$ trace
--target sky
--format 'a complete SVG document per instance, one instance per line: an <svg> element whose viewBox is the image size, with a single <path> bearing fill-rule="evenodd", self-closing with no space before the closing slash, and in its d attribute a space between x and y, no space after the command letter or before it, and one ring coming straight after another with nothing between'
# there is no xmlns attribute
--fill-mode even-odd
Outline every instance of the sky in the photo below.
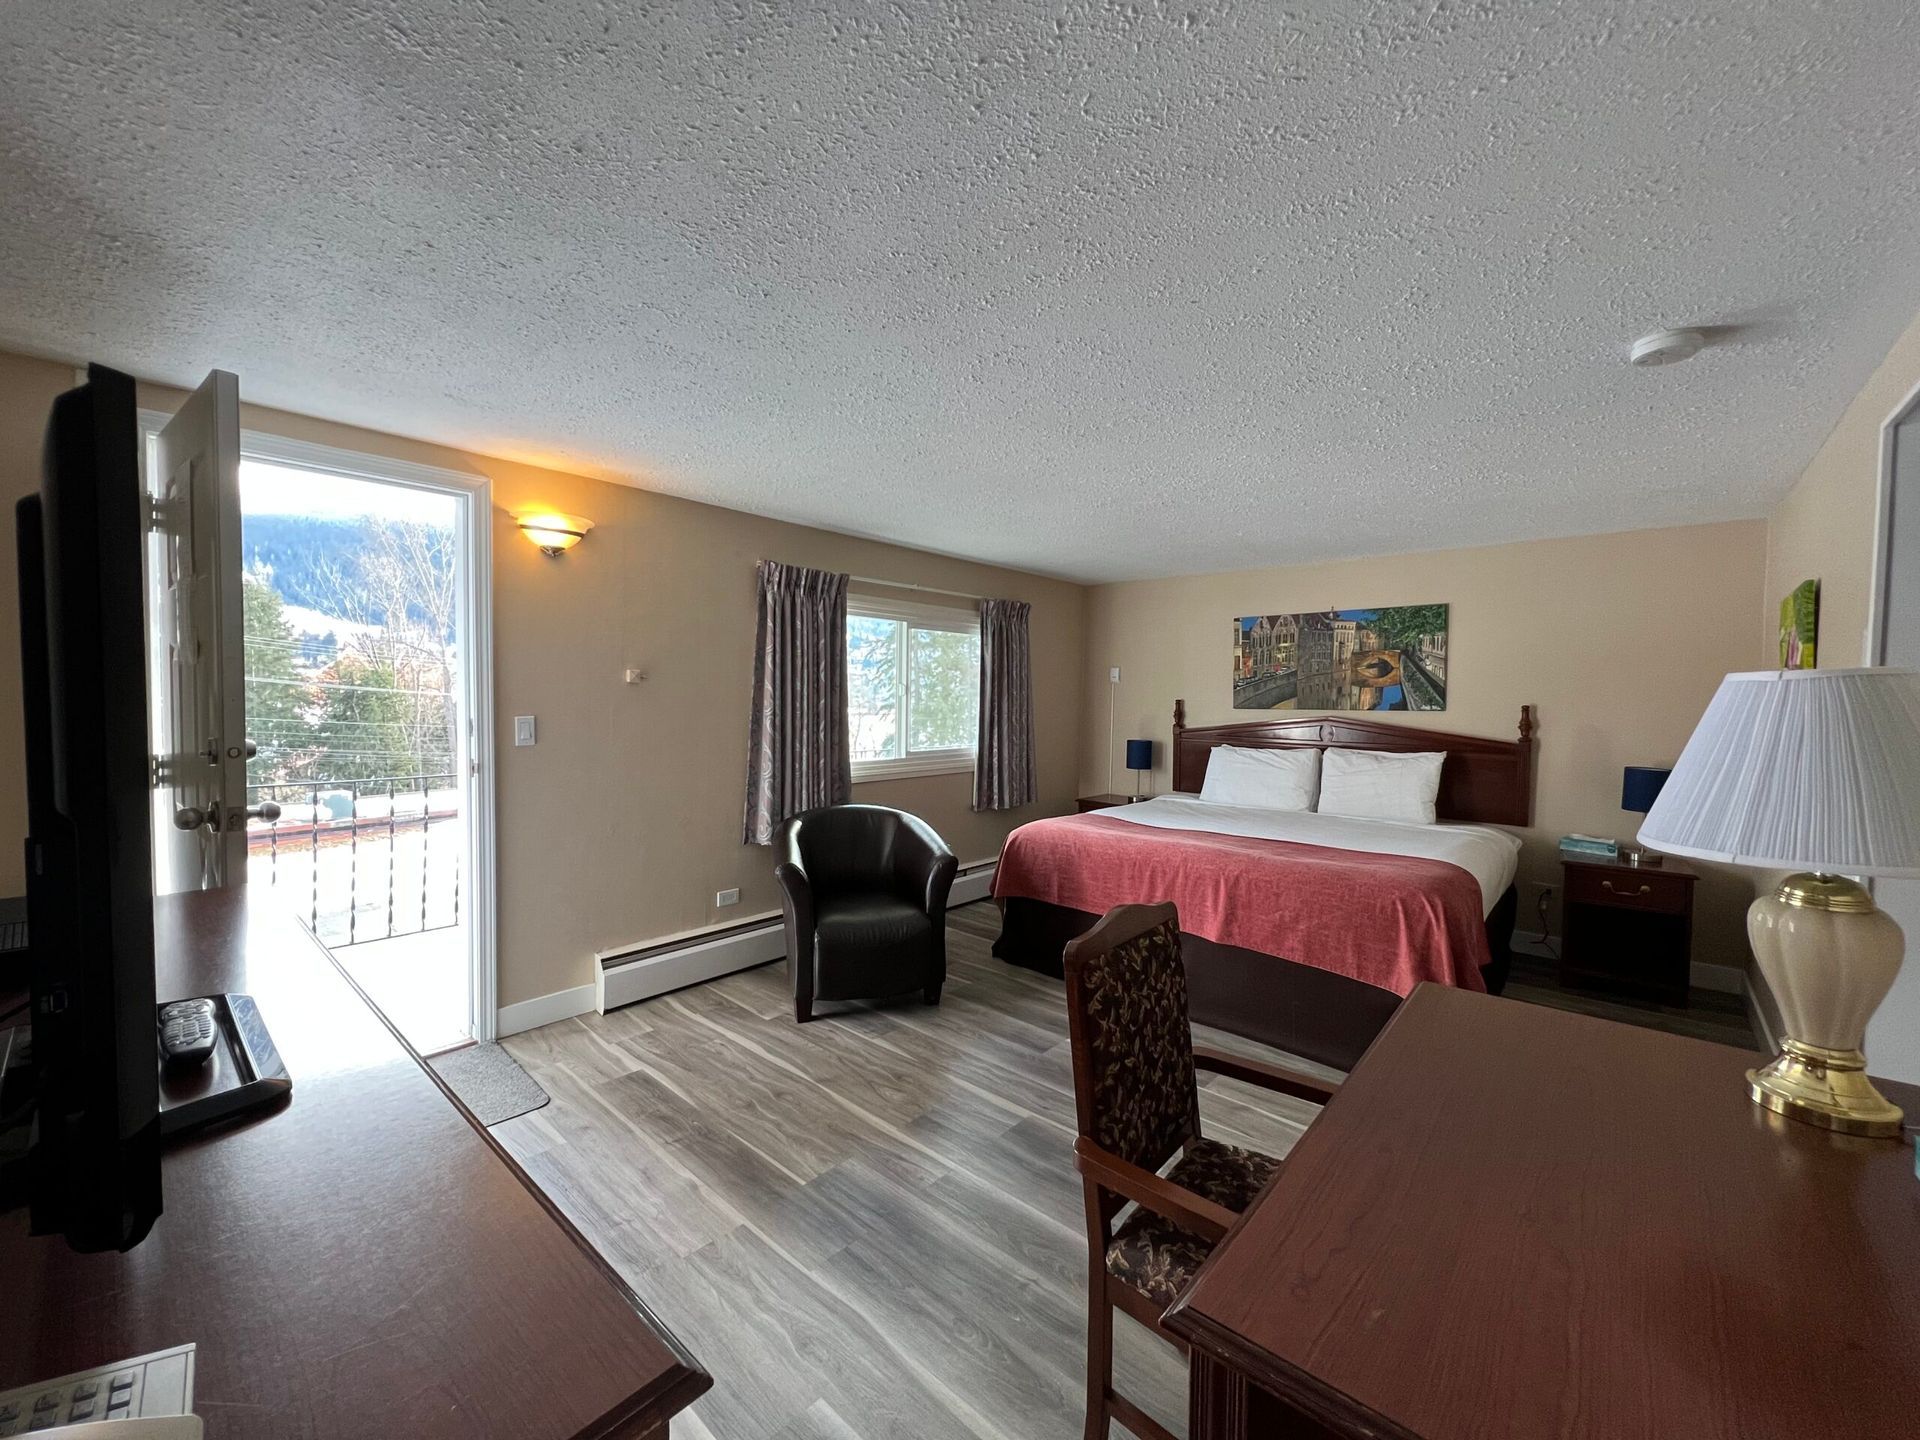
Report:
<svg viewBox="0 0 1920 1440"><path fill-rule="evenodd" d="M452 496L392 485L347 478L244 458L240 468L241 505L243 514L284 514L338 519L372 515L449 527L454 523L456 502Z"/></svg>

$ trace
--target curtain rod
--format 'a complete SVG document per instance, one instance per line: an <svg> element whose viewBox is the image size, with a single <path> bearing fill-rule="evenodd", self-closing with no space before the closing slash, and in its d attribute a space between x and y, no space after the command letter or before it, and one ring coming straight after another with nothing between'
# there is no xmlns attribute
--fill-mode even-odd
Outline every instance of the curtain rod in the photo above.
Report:
<svg viewBox="0 0 1920 1440"><path fill-rule="evenodd" d="M849 581L857 583L881 586L886 588L934 594L976 601L992 598L966 592L860 575L849 575Z"/></svg>

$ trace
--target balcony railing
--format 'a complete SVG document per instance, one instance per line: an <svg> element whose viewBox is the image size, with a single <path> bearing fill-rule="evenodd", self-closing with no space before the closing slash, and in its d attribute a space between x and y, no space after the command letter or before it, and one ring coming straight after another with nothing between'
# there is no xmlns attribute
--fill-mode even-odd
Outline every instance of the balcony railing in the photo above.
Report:
<svg viewBox="0 0 1920 1440"><path fill-rule="evenodd" d="M455 775L450 773L259 784L249 787L249 802L275 801L282 807L276 821L253 821L248 830L249 883L273 885L300 898L316 936L328 945L348 945L454 926L460 922L461 859L466 839Z"/></svg>

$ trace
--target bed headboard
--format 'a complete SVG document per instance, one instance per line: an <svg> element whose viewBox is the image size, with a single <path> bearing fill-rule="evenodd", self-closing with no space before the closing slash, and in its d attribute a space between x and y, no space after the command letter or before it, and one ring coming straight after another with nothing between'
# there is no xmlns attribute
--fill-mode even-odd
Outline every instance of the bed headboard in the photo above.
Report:
<svg viewBox="0 0 1920 1440"><path fill-rule="evenodd" d="M1437 801L1439 819L1530 826L1534 724L1531 705L1521 706L1517 741L1505 741L1458 735L1343 715L1304 715L1204 727L1187 727L1183 699L1175 702L1172 738L1172 786L1175 791L1199 793L1212 749L1220 744L1246 748L1341 748L1394 752L1446 752Z"/></svg>

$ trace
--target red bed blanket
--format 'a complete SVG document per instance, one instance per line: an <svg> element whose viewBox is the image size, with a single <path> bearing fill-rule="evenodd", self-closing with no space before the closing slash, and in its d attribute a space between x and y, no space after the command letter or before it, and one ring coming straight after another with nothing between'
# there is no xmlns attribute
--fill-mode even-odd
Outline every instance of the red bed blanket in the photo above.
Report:
<svg viewBox="0 0 1920 1440"><path fill-rule="evenodd" d="M1490 962L1479 884L1468 871L1444 861L1202 832L1147 827L1096 814L1036 820L1013 831L1005 842L992 885L995 898L1022 897L1099 915L1118 904L1174 902L1182 930L1209 940L1314 966L1405 996L1422 980L1484 991L1481 967Z"/></svg>

